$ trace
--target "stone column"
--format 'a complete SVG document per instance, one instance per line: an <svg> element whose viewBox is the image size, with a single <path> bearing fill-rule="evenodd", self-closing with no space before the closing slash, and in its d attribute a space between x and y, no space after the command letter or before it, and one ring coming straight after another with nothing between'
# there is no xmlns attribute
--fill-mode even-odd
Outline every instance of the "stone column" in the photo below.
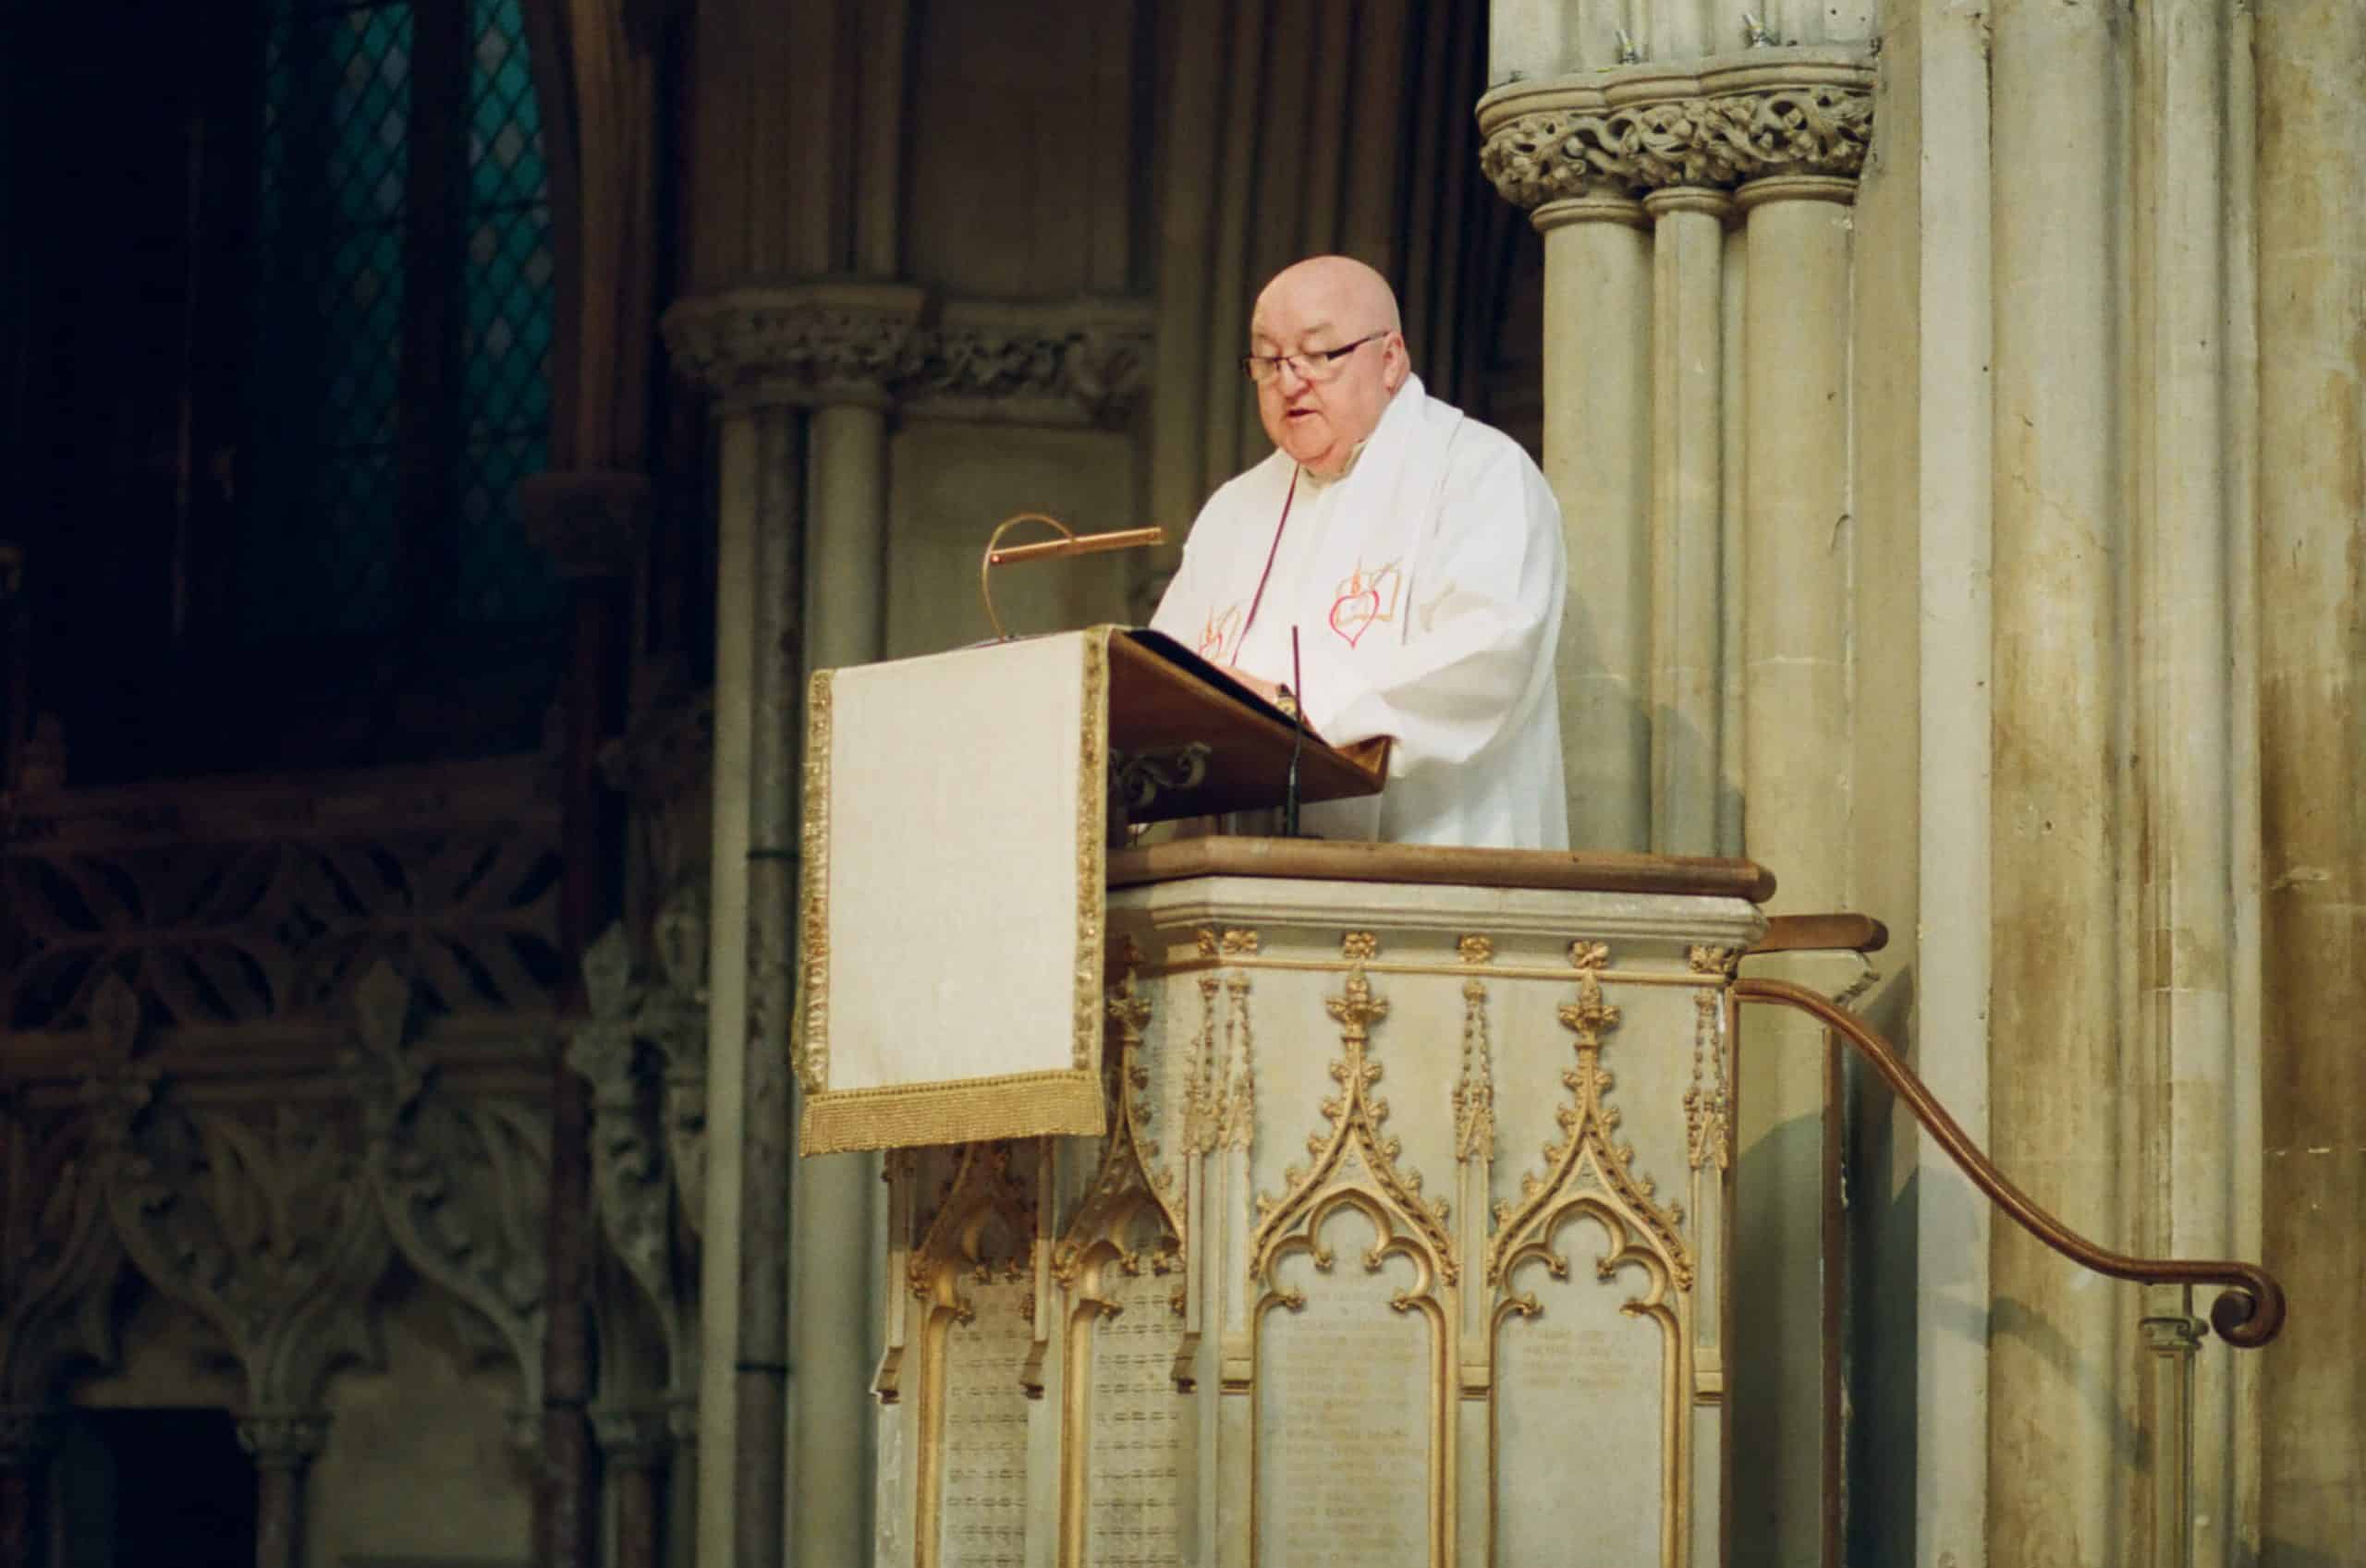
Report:
<svg viewBox="0 0 2366 1568"><path fill-rule="evenodd" d="M1747 225L1750 277L1743 308L1745 574L1743 580L1745 851L1779 870L1778 907L1801 912L1846 907L1850 894L1848 772L1852 723L1848 661L1849 518L1847 394L1851 179L1813 173L1778 173L1743 184L1736 199ZM1824 1384L1840 1374L1820 1281L1841 1259L1822 1258L1826 1093L1824 1039L1802 1019L1753 1020L1740 1059L1736 1292L1750 1306L1735 1324L1736 1563L1787 1564L1816 1561L1823 1548L1818 1501L1840 1485L1825 1448ZM1829 959L1805 956L1758 967L1830 992L1850 974Z"/></svg>
<svg viewBox="0 0 2366 1568"><path fill-rule="evenodd" d="M2194 1535L2213 1523L2195 1516L2194 1437L2191 1406L2196 1356L2204 1325L2192 1317L2189 1288L2175 1286L2149 1286L2140 1329L2149 1359L2145 1404L2152 1441L2144 1463L2150 1488L2140 1525L2151 1538L2151 1550L2140 1561L2157 1568L2194 1568L2198 1562L2228 1561L2222 1550L2214 1558L2197 1553Z"/></svg>
<svg viewBox="0 0 2366 1568"><path fill-rule="evenodd" d="M254 1459L258 1480L256 1527L257 1568L302 1568L306 1556L304 1490L308 1467L325 1444L329 1417L319 1412L268 1412L238 1420L237 1429L240 1443Z"/></svg>
<svg viewBox="0 0 2366 1568"><path fill-rule="evenodd" d="M665 1410L601 1408L592 1416L604 1463L606 1477L616 1500L614 1568L661 1568L668 1561L659 1531L660 1499L671 1446L668 1415Z"/></svg>
<svg viewBox="0 0 2366 1568"><path fill-rule="evenodd" d="M1658 854L1716 854L1720 804L1723 566L1724 224L1732 203L1716 189L1678 185L1652 192L1643 202L1653 226L1652 508L1651 848Z"/></svg>
<svg viewBox="0 0 2366 1568"><path fill-rule="evenodd" d="M1992 85L1994 117L1994 392L1993 748L1994 966L1991 991L1992 1156L2069 1225L2090 1237L2119 1236L2120 1095L2128 1079L2122 902L2128 708L2118 586L2129 556L2121 495L2127 476L2117 389L2122 314L2113 196L2123 180L2116 91L2118 19L2041 0L2012 0L1993 11ZM1989 1325L1989 1550L1997 1562L2103 1563L2120 1560L2118 1391L2119 1338L2134 1327L2125 1294L2062 1261L2015 1225L1997 1224L1992 1234L1992 1301L2012 1305Z"/></svg>
<svg viewBox="0 0 2366 1568"><path fill-rule="evenodd" d="M528 537L550 557L568 584L571 615L568 672L565 692L560 945L570 961L579 958L595 926L608 916L616 813L600 773L599 756L611 724L623 587L638 564L650 500L647 477L630 472L547 472L523 480L518 494ZM544 1429L540 1446L536 1531L545 1562L596 1568L599 1555L598 1471L586 1414L593 1377L591 1294L594 1222L591 1198L590 1102L584 1079L562 1069L553 1080L550 1197L546 1217L546 1332L543 1339Z"/></svg>
<svg viewBox="0 0 2366 1568"><path fill-rule="evenodd" d="M2366 810L2356 761L2366 750L2366 568L2357 539L2366 467L2366 113L2355 87L2366 75L2366 9L2346 0L2262 0L2256 7L2259 312L2258 738L2261 772L2264 1261L2280 1275L2297 1307L2281 1343L2259 1358L2261 1513L2254 1547L2269 1562L2343 1562L2366 1536L2359 1477L2366 1472L2366 1320L2350 1307L2366 1267L2366 1232L2327 1217L2357 1214L2366 1197L2366 1051L2360 1051L2357 1022L2366 1008Z"/></svg>
<svg viewBox="0 0 2366 1568"><path fill-rule="evenodd" d="M726 291L676 305L665 324L676 361L721 395L713 881L710 920L709 1084L737 1088L711 1098L702 1265L700 1558L750 1563L859 1562L867 1554L869 1419L867 1256L872 1198L866 1161L849 1157L796 1168L789 1044L804 671L875 658L881 649L886 391L913 366L921 292L893 285L828 284Z"/></svg>
<svg viewBox="0 0 2366 1568"><path fill-rule="evenodd" d="M59 1438L57 1413L41 1407L0 1406L0 1563L30 1565L48 1561L45 1523L41 1506L49 1460Z"/></svg>
<svg viewBox="0 0 2366 1568"><path fill-rule="evenodd" d="M1547 231L1546 466L1571 519L1574 635L1565 640L1561 673L1576 840L1588 847L1742 850L1779 869L1782 909L1845 908L1852 897L1850 594L1855 545L1849 486L1850 207L1871 135L1872 69L1856 50L1768 48L1694 66L1628 64L1499 88L1480 105L1487 173ZM1839 1483L1826 1384L1839 1370L1822 1280L1826 1186L1826 1045L1815 1029L1757 1021L1741 1053L1735 1297L1749 1304L1734 1324L1730 1367L1734 1562L1791 1564L1830 1550L1822 1501ZM1833 991L1857 978L1856 965L1801 957L1769 970ZM1585 51L1605 41L1583 28L1545 51ZM1722 228L1728 210L1743 217L1738 239ZM1649 331L1640 312L1655 276Z"/></svg>
<svg viewBox="0 0 2366 1568"><path fill-rule="evenodd" d="M864 1562L870 1554L870 1465L875 1425L869 1392L874 1335L872 1233L878 1222L879 1166L873 1155L843 1154L799 1164L791 1222L790 1357L793 1399L790 1456L799 1494L792 1524L792 1562L806 1565ZM884 396L844 395L816 410L812 420L807 605L801 668L816 670L873 662L884 655L887 419ZM779 889L777 943L784 959L796 950L793 878ZM786 775L778 827L784 849L797 845L799 793ZM801 692L785 695L791 711L803 712Z"/></svg>
<svg viewBox="0 0 2366 1568"><path fill-rule="evenodd" d="M1592 849L1646 850L1652 839L1651 687L1652 342L1653 260L1644 209L1622 194L1593 193L1539 205L1532 220L1545 239L1543 470L1560 503L1571 568L1559 652L1562 733L1572 845Z"/></svg>
<svg viewBox="0 0 2366 1568"><path fill-rule="evenodd" d="M2127 385L2132 408L2132 625L2143 662L2133 688L2136 812L2123 862L2134 868L2133 1072L2122 1072L2122 1160L2148 1178L2123 1197L2117 1233L2150 1253L2187 1257L2257 1256L2257 1230L2241 1216L2256 1202L2258 1168L2255 766L2241 735L2250 709L2236 693L2255 655L2257 616L2251 549L2256 385L2248 18L2228 0L2163 0L2140 9L2133 34L2134 177L2130 183L2134 342ZM2132 1464L2140 1474L2181 1463L2183 1512L2173 1535L2154 1537L2151 1560L2165 1564L2234 1561L2240 1501L2236 1473L2250 1445L2234 1432L2236 1355L2189 1356L2181 1398L2158 1400Z"/></svg>

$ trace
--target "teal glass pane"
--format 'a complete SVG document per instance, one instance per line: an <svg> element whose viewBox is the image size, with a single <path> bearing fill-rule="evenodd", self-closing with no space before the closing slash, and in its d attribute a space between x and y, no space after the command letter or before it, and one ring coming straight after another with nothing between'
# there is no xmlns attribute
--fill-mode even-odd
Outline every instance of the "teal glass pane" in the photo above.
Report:
<svg viewBox="0 0 2366 1568"><path fill-rule="evenodd" d="M241 517L235 565L241 634L247 638L389 630L398 609L392 567L399 543L400 493L396 458L405 299L404 252L413 18L408 0L323 6L310 0L272 0L265 9L253 396L250 444L240 462Z"/></svg>
<svg viewBox="0 0 2366 1568"><path fill-rule="evenodd" d="M470 74L467 237L461 334L461 428L465 435L454 475L460 515L451 608L458 619L478 624L516 624L547 619L561 604L561 586L543 555L526 541L516 500L517 482L547 465L548 361L555 307L546 168L520 0L470 0Z"/></svg>

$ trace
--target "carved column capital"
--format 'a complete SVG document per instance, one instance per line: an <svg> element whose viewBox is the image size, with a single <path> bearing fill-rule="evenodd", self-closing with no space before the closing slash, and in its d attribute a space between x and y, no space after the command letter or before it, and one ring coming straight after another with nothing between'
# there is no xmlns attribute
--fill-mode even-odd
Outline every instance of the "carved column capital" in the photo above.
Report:
<svg viewBox="0 0 2366 1568"><path fill-rule="evenodd" d="M912 286L848 280L731 289L681 300L666 311L661 327L677 368L729 403L746 406L852 404L884 407L894 386L917 368L925 352L920 330L925 295Z"/></svg>
<svg viewBox="0 0 2366 1568"><path fill-rule="evenodd" d="M603 1455L613 1468L652 1469L662 1464L673 1446L674 1437L669 1410L662 1406L635 1408L598 1407L592 1412L593 1429Z"/></svg>
<svg viewBox="0 0 2366 1568"><path fill-rule="evenodd" d="M1124 299L1081 299L1063 302L948 301L906 391L909 398L929 411L978 419L1044 423L1108 422L1122 418L1147 388L1153 329L1151 302Z"/></svg>
<svg viewBox="0 0 2366 1568"><path fill-rule="evenodd" d="M518 496L525 530L531 541L550 559L563 577L572 579L623 577L631 574L650 521L651 480L636 471L548 471L528 477L519 483Z"/></svg>
<svg viewBox="0 0 2366 1568"><path fill-rule="evenodd" d="M259 1468L267 1471L301 1471L324 1448L331 1416L323 1411L265 1411L238 1419L236 1429L241 1446L253 1457Z"/></svg>
<svg viewBox="0 0 2366 1568"><path fill-rule="evenodd" d="M683 371L737 405L909 405L924 413L964 419L1059 425L1109 423L1124 419L1147 389L1154 333L1150 301L1121 298L1048 301L934 300L910 286L863 282L819 282L790 286L736 289L681 301L667 312L663 325L667 345Z"/></svg>
<svg viewBox="0 0 2366 1568"><path fill-rule="evenodd" d="M1858 49L1803 48L1759 49L1677 67L1645 64L1592 75L1512 83L1490 92L1479 104L1482 169L1505 199L1540 214L1567 202L1602 198L1634 200L1677 187L1721 192L1775 176L1806 176L1853 181L1862 170L1872 135L1873 67Z"/></svg>

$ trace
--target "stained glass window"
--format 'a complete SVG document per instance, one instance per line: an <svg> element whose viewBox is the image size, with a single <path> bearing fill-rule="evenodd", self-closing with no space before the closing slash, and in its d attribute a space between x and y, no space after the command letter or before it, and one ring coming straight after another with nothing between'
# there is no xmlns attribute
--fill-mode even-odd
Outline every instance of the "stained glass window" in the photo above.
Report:
<svg viewBox="0 0 2366 1568"><path fill-rule="evenodd" d="M463 621L502 623L537 618L555 608L558 590L543 558L527 543L516 515L516 483L545 465L549 392L545 369L552 331L554 267L541 122L532 91L520 0L470 0L470 60L461 406L463 442L456 478L461 526L455 555L454 613Z"/></svg>
<svg viewBox="0 0 2366 1568"><path fill-rule="evenodd" d="M439 625L519 626L549 621L560 600L554 574L525 539L517 511L516 482L545 464L553 298L546 169L520 0L264 0L262 112L255 311L257 354L234 565L240 633L250 641L292 637L379 637Z"/></svg>
<svg viewBox="0 0 2366 1568"><path fill-rule="evenodd" d="M239 591L242 628L258 633L372 632L392 629L400 609L395 575L400 550L399 401L407 273L405 256L414 18L405 0L335 7L277 0L266 11L255 318L258 355L234 577Z"/></svg>

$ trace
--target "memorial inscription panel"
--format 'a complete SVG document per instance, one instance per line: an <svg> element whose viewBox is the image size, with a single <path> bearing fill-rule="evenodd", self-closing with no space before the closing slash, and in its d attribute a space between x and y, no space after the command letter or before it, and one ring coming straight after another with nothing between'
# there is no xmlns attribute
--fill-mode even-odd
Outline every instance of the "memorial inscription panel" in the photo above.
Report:
<svg viewBox="0 0 2366 1568"><path fill-rule="evenodd" d="M1371 1231L1360 1216L1339 1216L1323 1236L1336 1260L1327 1273L1294 1258L1286 1278L1308 1295L1302 1309L1274 1307L1263 1317L1260 1340L1257 1392L1256 1535L1259 1563L1319 1568L1419 1568L1432 1562L1433 1421L1438 1392L1432 1320L1418 1308L1397 1311L1391 1299L1413 1282L1410 1263L1396 1258L1372 1274L1361 1265Z"/></svg>
<svg viewBox="0 0 2366 1568"><path fill-rule="evenodd" d="M1148 1272L1119 1277L1110 1295L1121 1310L1101 1318L1092 1330L1085 1562L1094 1568L1180 1568L1182 1558L1181 1475L1187 1402L1170 1378L1180 1332L1180 1320L1170 1307L1175 1278Z"/></svg>
<svg viewBox="0 0 2366 1568"><path fill-rule="evenodd" d="M1635 1543L1658 1541L1663 1530L1665 1334L1657 1321L1618 1315L1618 1305L1640 1292L1640 1270L1628 1270L1609 1282L1597 1282L1585 1249L1601 1233L1579 1223L1563 1234L1573 1253L1567 1282L1553 1282L1541 1265L1521 1270L1516 1285L1534 1291L1542 1310L1536 1317L1506 1317L1498 1334L1494 1449L1496 1563L1505 1568L1544 1562L1634 1568L1657 1559L1636 1556Z"/></svg>
<svg viewBox="0 0 2366 1568"><path fill-rule="evenodd" d="M974 1312L971 1321L949 1325L945 1337L943 1470L937 1563L943 1568L1021 1568L1026 1560L1028 1446L1027 1403L1019 1379L1031 1342L1031 1327L1021 1313L1032 1285L1023 1277L966 1286Z"/></svg>

